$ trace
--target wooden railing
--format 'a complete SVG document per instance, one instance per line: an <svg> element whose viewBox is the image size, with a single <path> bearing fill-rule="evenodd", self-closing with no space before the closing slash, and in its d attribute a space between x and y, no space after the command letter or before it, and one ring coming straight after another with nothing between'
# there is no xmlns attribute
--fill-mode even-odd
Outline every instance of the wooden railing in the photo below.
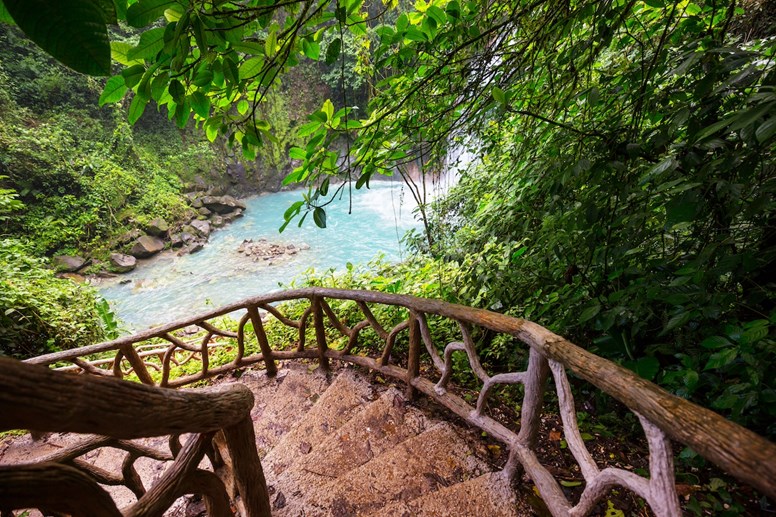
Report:
<svg viewBox="0 0 776 517"><path fill-rule="evenodd" d="M180 497L186 494L202 494L209 515L219 517L232 516L232 502L247 516L270 517L269 499L255 444L255 437L250 412L254 402L253 394L245 385L233 384L199 390L173 390L120 381L114 378L70 375L0 357L0 430L18 429L97 434L29 464L0 466L0 515L7 517L15 509L38 508L49 514L81 516L160 516ZM100 447L113 447L127 452L120 475L102 469L81 458ZM172 463L158 481L147 491L135 468L135 461L142 456ZM138 501L120 511L108 493L97 484L127 486L135 495ZM157 450L130 440L164 435L170 435L170 451ZM206 454L215 472L198 468ZM179 436L184 433L193 433L181 447Z"/></svg>
<svg viewBox="0 0 776 517"><path fill-rule="evenodd" d="M671 394L622 367L590 353L535 323L499 314L433 300L375 292L309 288L261 296L114 341L38 357L27 362L102 376L136 376L143 384L176 387L261 362L269 375L275 375L277 360L300 358L315 359L324 370L332 359L360 365L405 382L409 397L420 391L509 447L510 456L502 474L512 479L521 467L534 483L553 515L586 515L611 487L621 486L643 497L657 516L675 516L681 514L675 486L671 439L685 444L733 476L776 499L776 445L710 411ZM645 477L624 469L599 466L587 449L579 429L567 371L597 387L635 412L643 428L649 451L649 475ZM551 412L560 414L565 440L584 477L585 487L576 501L569 501L557 480L540 461L536 449L547 379L552 378L559 406ZM527 345L529 359L525 371L491 374L482 366L473 336L475 331L506 334ZM488 415L484 408L495 386L520 383L524 390L519 429L513 430ZM464 354L465 363L481 384L476 403L471 405L448 389L454 370L453 354ZM458 329L460 340L447 343L434 342L430 319L451 321ZM291 348L271 344L265 326L271 324L293 329L296 339ZM366 330L370 328L382 343L379 353L369 356L353 353ZM392 306L404 313L401 321L386 328L375 316L374 306ZM226 339L232 351L226 364L214 365L214 345ZM306 304L295 320L286 316L274 304L289 301ZM408 342L405 365L396 364L393 352L399 335ZM174 378L175 365L196 360L197 371ZM236 331L217 327L220 317L236 313ZM349 305L350 322L340 318L332 307L333 303ZM256 341L256 351L251 353L246 336L249 322ZM340 335L341 350L329 346L333 335ZM193 342L185 336L200 336ZM190 332L193 325L201 334Z"/></svg>

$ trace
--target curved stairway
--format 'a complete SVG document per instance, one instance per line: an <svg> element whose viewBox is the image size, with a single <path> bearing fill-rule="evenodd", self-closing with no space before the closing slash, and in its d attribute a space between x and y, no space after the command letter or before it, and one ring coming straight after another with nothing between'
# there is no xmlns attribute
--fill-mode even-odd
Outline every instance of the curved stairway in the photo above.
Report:
<svg viewBox="0 0 776 517"><path fill-rule="evenodd" d="M426 515L526 515L532 513L530 508L519 509L515 494L504 477L487 463L487 450L474 433L449 422L436 419L409 403L395 387L374 386L362 375L349 368L343 368L327 375L301 362L289 362L272 378L260 370L246 370L238 380L250 388L256 401L251 413L259 451L270 494L273 516L331 515L339 517L361 515L405 516ZM0 445L0 464L30 461L71 443L72 435L53 435L40 442L31 442L28 436L17 438ZM104 448L83 459L107 471L120 471L125 451ZM163 472L164 464L146 459L137 466L145 487L150 486ZM167 515L199 515L205 510L194 498L184 498ZM107 487L120 508L134 502L133 496L121 487ZM160 447L165 441L157 438L136 441L143 445Z"/></svg>

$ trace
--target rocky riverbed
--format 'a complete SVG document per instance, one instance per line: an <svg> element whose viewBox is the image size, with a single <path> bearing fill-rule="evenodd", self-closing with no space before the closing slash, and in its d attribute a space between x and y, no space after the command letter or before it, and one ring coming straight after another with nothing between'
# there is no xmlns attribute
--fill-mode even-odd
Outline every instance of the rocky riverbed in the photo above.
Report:
<svg viewBox="0 0 776 517"><path fill-rule="evenodd" d="M305 243L300 243L296 244L290 243L281 243L271 242L264 238L255 241L252 239L245 239L236 250L237 253L254 262L263 262L269 265L273 265L280 261L288 260L302 252L309 250L310 246Z"/></svg>
<svg viewBox="0 0 776 517"><path fill-rule="evenodd" d="M213 230L222 227L243 216L246 206L244 202L228 195L216 196L200 192L192 192L184 195L189 201L190 209L186 219L173 225L161 218L154 218L146 224L125 233L116 240L108 263L101 263L95 260L65 255L54 257L52 264L61 275L79 281L78 275L88 268L92 274L97 268L97 275L106 275L128 273L138 266L138 259L148 259L165 250L175 250L178 255L198 252L203 248Z"/></svg>

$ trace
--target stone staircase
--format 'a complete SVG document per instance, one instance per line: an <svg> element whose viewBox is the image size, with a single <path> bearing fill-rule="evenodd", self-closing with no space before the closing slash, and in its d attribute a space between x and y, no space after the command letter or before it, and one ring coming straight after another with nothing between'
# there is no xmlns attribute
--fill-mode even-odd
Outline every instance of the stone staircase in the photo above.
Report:
<svg viewBox="0 0 776 517"><path fill-rule="evenodd" d="M271 497L274 516L320 515L346 516L365 515L518 515L514 493L481 456L467 431L449 422L435 420L407 402L397 388L389 387L380 391L352 369L342 369L332 374L330 383L320 372L308 372L306 366L296 363L280 371L274 380L251 371L241 378L254 391L257 401L254 412L257 441Z"/></svg>
<svg viewBox="0 0 776 517"><path fill-rule="evenodd" d="M530 507L521 508L512 488L487 460L487 450L474 433L447 421L436 419L409 403L396 387L375 386L353 368L344 368L325 374L304 363L288 361L273 378L266 376L262 370L245 370L238 380L250 388L256 399L252 412L257 444L270 494L273 516L331 516L500 515L507 516L532 514ZM18 463L37 459L76 442L72 435L51 435L42 441L34 442L28 437L19 437L0 445L0 464ZM83 459L106 471L120 471L125 452L104 447ZM163 472L165 464L144 459L136 465L144 486L149 487ZM187 496L166 514L183 516L204 515L202 504ZM135 497L123 487L106 487L120 507L133 503ZM160 438L134 441L146 446L161 447L164 442Z"/></svg>

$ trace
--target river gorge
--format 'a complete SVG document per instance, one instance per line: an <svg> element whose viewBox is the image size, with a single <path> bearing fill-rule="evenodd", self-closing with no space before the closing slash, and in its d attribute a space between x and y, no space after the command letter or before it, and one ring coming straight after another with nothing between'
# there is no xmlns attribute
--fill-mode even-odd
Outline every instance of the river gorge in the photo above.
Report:
<svg viewBox="0 0 776 517"><path fill-rule="evenodd" d="M338 271L345 270L347 264L361 264L381 255L388 261L400 260L405 254L400 241L405 232L419 226L412 213L416 205L407 189L398 181L373 182L370 189L353 190L352 213L348 214L351 203L347 192L327 207L327 229L317 228L309 217L300 228L294 222L279 234L284 212L294 201L302 199L302 190L265 194L246 199L247 209L243 217L215 232L200 252L179 256L170 250L144 262L135 271L101 282L98 289L128 330L136 331L248 297L277 290L311 268L319 272L331 269ZM273 246L275 252L266 254L262 251Z"/></svg>

